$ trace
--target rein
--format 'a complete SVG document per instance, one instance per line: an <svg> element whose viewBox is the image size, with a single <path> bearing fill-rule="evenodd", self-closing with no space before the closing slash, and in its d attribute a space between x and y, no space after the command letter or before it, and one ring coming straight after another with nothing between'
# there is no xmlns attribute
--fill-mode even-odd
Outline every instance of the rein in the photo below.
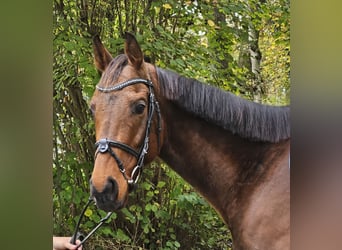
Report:
<svg viewBox="0 0 342 250"><path fill-rule="evenodd" d="M96 227L94 227L85 237L83 234L79 233L79 231L81 220L82 220L86 210L90 204L91 203L93 202L93 199L90 197L86 205L83 209L82 211L79 219L76 226L75 231L70 241L70 243L71 243L75 245L76 243L76 241L78 238L81 242L76 246L76 250L77 249L87 241L90 236L94 234L97 229L98 229L109 219L113 212L108 212L106 216L101 219Z"/></svg>
<svg viewBox="0 0 342 250"><path fill-rule="evenodd" d="M108 152L114 159L118 165L119 169L129 186L130 190L133 190L139 180L146 153L147 154L149 146L149 136L154 112L156 111L158 120L157 141L159 151L160 147L161 118L161 115L158 101L155 98L154 91L154 87L151 81L146 79L136 78L137 79L132 79L108 88L104 88L97 86L96 87L100 92L107 93L114 91L122 90L124 88L136 84L145 84L149 89L149 97L148 112L145 133L142 145L139 151L124 143L117 141L105 138L98 140L95 144L96 149L95 156L95 160L99 153L103 154ZM109 219L113 212L108 212L106 216L101 219L96 227L88 233L85 237L79 233L79 229L81 221L87 208L94 200L91 196L82 211L76 226L75 231L69 243L75 244L77 239L81 240L81 243L77 245L76 249L83 245L88 238ZM136 166L133 168L130 178L126 173L126 171L122 162L112 149L112 147L118 148L134 156L137 160Z"/></svg>

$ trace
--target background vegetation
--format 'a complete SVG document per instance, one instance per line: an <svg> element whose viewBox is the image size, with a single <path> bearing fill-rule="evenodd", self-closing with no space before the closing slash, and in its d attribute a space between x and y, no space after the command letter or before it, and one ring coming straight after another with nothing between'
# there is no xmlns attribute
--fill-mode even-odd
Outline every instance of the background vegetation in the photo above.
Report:
<svg viewBox="0 0 342 250"><path fill-rule="evenodd" d="M94 133L93 124L88 107L88 103L99 77L93 65L91 39L93 35L100 34L102 40L114 56L123 50L123 32L128 31L135 33L146 55L159 67L171 69L186 76L198 79L258 102L276 104L288 104L290 87L289 76L290 70L289 25L290 21L289 8L289 0L234 0L230 1L216 0L197 1L175 0L166 1L156 0L126 0L122 1L98 0L53 0L53 51L54 55L53 70L54 83L53 94L53 207L54 235L71 235L81 211L89 196L88 182L92 171L94 148ZM145 168L139 187L130 197L130 201L127 207L113 215L108 225L100 229L87 243L87 249L229 249L231 240L229 232L215 212L194 190L162 162L158 160ZM104 214L92 206L86 213L87 217L82 226L82 232L88 232Z"/></svg>

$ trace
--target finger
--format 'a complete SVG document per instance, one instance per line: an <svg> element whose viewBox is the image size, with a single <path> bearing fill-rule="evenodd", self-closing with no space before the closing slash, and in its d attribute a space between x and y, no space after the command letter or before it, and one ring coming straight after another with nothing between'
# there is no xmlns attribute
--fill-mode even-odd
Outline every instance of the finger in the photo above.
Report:
<svg viewBox="0 0 342 250"><path fill-rule="evenodd" d="M77 246L82 242L80 240L76 240L76 244ZM78 249L78 250L82 250L82 244Z"/></svg>

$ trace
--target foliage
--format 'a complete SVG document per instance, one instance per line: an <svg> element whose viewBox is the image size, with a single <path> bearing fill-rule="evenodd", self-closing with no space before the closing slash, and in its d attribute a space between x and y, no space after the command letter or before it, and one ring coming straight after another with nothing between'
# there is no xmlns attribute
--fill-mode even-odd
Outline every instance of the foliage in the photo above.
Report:
<svg viewBox="0 0 342 250"><path fill-rule="evenodd" d="M128 31L135 33L146 56L159 67L171 69L182 74L220 87L253 100L275 104L289 104L289 0L267 0L262 1L248 0L235 0L231 1L215 0L196 1L176 0L165 1L139 0L112 1L106 0L54 0L53 5L54 91L53 96L54 117L53 191L54 235L71 235L81 211L88 199L89 191L88 183L92 169L94 149L94 128L88 104L99 76L93 65L91 37L98 33L113 56L123 51L123 32ZM230 233L212 208L185 182L162 162L157 161L145 167L140 186L131 196L127 207L113 215L108 226L102 227L88 243L88 249L229 249L230 241ZM87 210L87 221L82 226L84 232L88 232L105 213L92 207ZM261 56L257 61L260 65L260 72L253 72L251 55L252 51L259 51ZM251 41L251 33L258 35Z"/></svg>

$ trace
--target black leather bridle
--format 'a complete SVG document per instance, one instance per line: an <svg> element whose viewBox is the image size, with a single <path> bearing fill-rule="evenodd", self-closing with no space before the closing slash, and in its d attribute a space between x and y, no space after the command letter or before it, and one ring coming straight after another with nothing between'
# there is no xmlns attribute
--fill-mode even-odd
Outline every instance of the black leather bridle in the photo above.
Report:
<svg viewBox="0 0 342 250"><path fill-rule="evenodd" d="M95 144L96 149L95 156L95 160L99 153L103 154L108 152L114 159L118 165L119 169L129 186L129 190L133 190L138 181L139 180L144 162L145 155L147 154L149 146L149 138L154 111L156 112L158 121L157 128L157 136L158 152L160 148L161 117L161 115L158 101L155 98L154 91L154 87L151 81L149 80L138 78L134 78L111 87L104 88L97 85L96 87L100 92L107 93L121 90L128 86L136 84L145 84L149 89L148 97L149 101L148 106L148 112L145 132L142 145L138 151L124 143L106 138L98 140ZM70 242L75 244L76 240L80 238L81 242L77 247L78 248L107 220L108 220L113 212L109 212L105 217L101 219L97 226L85 237L81 234L79 232L80 223L87 208L93 200L91 196L82 212L75 229L75 232ZM131 176L128 176L122 162L112 149L113 147L118 148L134 156L137 160L136 165L132 171Z"/></svg>
<svg viewBox="0 0 342 250"><path fill-rule="evenodd" d="M148 112L145 133L142 145L138 151L134 149L130 146L124 143L106 138L98 140L95 144L96 148L95 161L98 153L109 153L115 160L118 166L120 171L130 187L134 186L138 182L144 162L145 155L147 154L149 145L149 138L153 116L155 111L157 112L158 122L157 136L158 144L158 149L160 146L161 116L158 102L155 98L153 85L151 81L146 79L136 78L137 79L132 79L111 87L107 88L96 86L97 89L101 92L107 93L124 89L126 87L136 84L145 84L149 89L148 97L149 95ZM117 156L111 148L118 148L134 156L137 160L136 166L133 168L130 178L126 173L126 171L122 162Z"/></svg>

